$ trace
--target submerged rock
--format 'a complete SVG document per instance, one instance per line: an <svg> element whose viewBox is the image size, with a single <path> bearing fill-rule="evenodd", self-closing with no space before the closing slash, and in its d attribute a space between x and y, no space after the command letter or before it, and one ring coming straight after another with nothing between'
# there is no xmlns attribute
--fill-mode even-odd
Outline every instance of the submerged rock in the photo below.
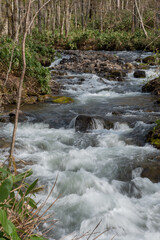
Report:
<svg viewBox="0 0 160 240"><path fill-rule="evenodd" d="M134 77L137 78L145 78L146 76L146 72L142 70L136 70L134 73Z"/></svg>
<svg viewBox="0 0 160 240"><path fill-rule="evenodd" d="M148 56L146 57L142 60L144 64L145 63L151 65L155 65L156 63L156 56Z"/></svg>
<svg viewBox="0 0 160 240"><path fill-rule="evenodd" d="M23 122L23 121L27 120L27 117L25 113L20 110L19 111L19 116L18 120L19 122ZM14 110L13 111L9 113L9 121L13 123L14 123L16 114L16 109Z"/></svg>
<svg viewBox="0 0 160 240"><path fill-rule="evenodd" d="M159 77L155 79L150 81L143 86L142 88L142 92L149 92L156 95L160 95L160 77Z"/></svg>
<svg viewBox="0 0 160 240"><path fill-rule="evenodd" d="M88 130L99 129L108 129L113 128L113 123L110 121L97 116L95 117L84 115L78 115L75 120L75 130L81 132L87 132Z"/></svg>
<svg viewBox="0 0 160 240"><path fill-rule="evenodd" d="M150 179L153 183L157 183L160 182L160 164L156 162L151 162L153 163L146 164L146 166L144 166L141 174L141 177Z"/></svg>

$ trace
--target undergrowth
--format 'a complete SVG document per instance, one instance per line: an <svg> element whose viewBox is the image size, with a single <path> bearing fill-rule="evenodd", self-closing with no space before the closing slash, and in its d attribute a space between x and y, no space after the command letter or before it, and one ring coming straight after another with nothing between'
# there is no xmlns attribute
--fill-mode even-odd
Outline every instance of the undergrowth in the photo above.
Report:
<svg viewBox="0 0 160 240"><path fill-rule="evenodd" d="M48 85L50 78L50 72L48 68L43 67L40 61L39 60L44 58L44 57L50 61L51 62L54 58L54 53L55 53L53 48L45 46L45 39L40 45L40 42L36 41L31 37L30 36L27 40L26 47L26 65L27 63L25 79L24 83L29 78L33 79L33 80L38 82L41 87L43 93L44 92L45 93L49 91L49 85ZM8 69L11 56L11 52L13 47L13 41L9 38L5 36L0 38L0 73L4 72L6 73ZM15 46L13 61L11 74L12 73L14 75L19 77L21 73L22 69L22 54L21 45L20 43Z"/></svg>
<svg viewBox="0 0 160 240"><path fill-rule="evenodd" d="M4 167L1 167L0 170L0 240L20 240L24 239L31 240L44 240L46 235L42 234L37 234L39 226L45 222L50 218L46 210L43 213L43 208L46 202L39 206L33 199L35 195L38 191L42 190L42 187L36 187L38 179L29 185L25 179L32 175L32 170L28 170L15 176L8 170ZM56 185L53 185L52 192L54 187ZM52 219L52 226L54 222Z"/></svg>

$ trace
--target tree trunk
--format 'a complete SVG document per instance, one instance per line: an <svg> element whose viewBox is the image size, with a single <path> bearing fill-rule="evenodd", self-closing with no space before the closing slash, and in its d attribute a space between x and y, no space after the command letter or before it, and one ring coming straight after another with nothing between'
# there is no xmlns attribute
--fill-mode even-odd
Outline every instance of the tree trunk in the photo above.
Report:
<svg viewBox="0 0 160 240"><path fill-rule="evenodd" d="M13 3L13 27L12 38L15 39L18 26L19 14L18 10L19 12L18 0L14 0Z"/></svg>
<svg viewBox="0 0 160 240"><path fill-rule="evenodd" d="M27 34L28 23L29 19L30 13L31 4L32 0L29 0L29 2L27 12L25 23L25 30L22 43L22 51L23 67L19 84L17 100L17 104L15 120L13 132L12 139L11 147L10 151L9 160L9 168L11 168L11 163L13 164L15 175L16 173L16 165L15 160L13 155L14 151L15 142L16 136L16 134L18 123L19 112L21 100L21 96L23 84L23 82L26 70L26 61L25 50L25 46Z"/></svg>
<svg viewBox="0 0 160 240"><path fill-rule="evenodd" d="M42 31L42 13L43 12L39 11L38 16L38 30L40 34ZM38 0L38 11L41 7L41 0Z"/></svg>
<svg viewBox="0 0 160 240"><path fill-rule="evenodd" d="M65 0L65 37L68 38L69 26L69 1L67 0Z"/></svg>
<svg viewBox="0 0 160 240"><path fill-rule="evenodd" d="M140 21L142 28L147 39L148 37L148 35L146 30L145 29L142 17L140 13L140 11L138 5L137 0L135 0L135 4L137 11Z"/></svg>
<svg viewBox="0 0 160 240"><path fill-rule="evenodd" d="M156 23L155 24L157 29L160 28L160 1L158 0L156 0Z"/></svg>
<svg viewBox="0 0 160 240"><path fill-rule="evenodd" d="M84 0L81 0L81 22L83 32L85 28L85 20L84 7Z"/></svg>
<svg viewBox="0 0 160 240"><path fill-rule="evenodd" d="M6 0L6 4L7 16L8 32L8 36L11 37L12 37L12 5L10 0Z"/></svg>

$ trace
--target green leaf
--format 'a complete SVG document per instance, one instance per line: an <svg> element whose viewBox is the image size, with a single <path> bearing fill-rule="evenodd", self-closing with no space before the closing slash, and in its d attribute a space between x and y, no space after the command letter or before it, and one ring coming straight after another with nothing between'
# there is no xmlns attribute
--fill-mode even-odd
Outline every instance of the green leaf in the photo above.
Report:
<svg viewBox="0 0 160 240"><path fill-rule="evenodd" d="M11 208L11 205L5 204L0 204L0 207L3 208Z"/></svg>
<svg viewBox="0 0 160 240"><path fill-rule="evenodd" d="M6 234L10 236L12 240L20 240L20 238L18 236L15 225L10 221L7 218L7 214L5 210L1 209L0 210L0 222Z"/></svg>
<svg viewBox="0 0 160 240"><path fill-rule="evenodd" d="M32 169L27 170L26 172L19 174L15 176L13 176L13 182L15 183L23 180L23 179L28 177L32 175L33 172Z"/></svg>
<svg viewBox="0 0 160 240"><path fill-rule="evenodd" d="M36 179L28 188L26 191L25 196L27 196L30 192L31 194L31 192L34 188L36 185L38 181L38 179Z"/></svg>
<svg viewBox="0 0 160 240"><path fill-rule="evenodd" d="M45 238L38 236L34 236L36 235L32 236L29 238L32 240L44 240Z"/></svg>
<svg viewBox="0 0 160 240"><path fill-rule="evenodd" d="M8 178L6 177L11 174L10 172L5 169L5 166L4 168L0 168L1 178L2 179Z"/></svg>
<svg viewBox="0 0 160 240"><path fill-rule="evenodd" d="M8 198L9 195L11 190L12 190L13 183L13 179L12 176L9 176L8 178L3 181L2 182L0 186L0 202L4 202L4 200Z"/></svg>
<svg viewBox="0 0 160 240"><path fill-rule="evenodd" d="M37 209L37 205L35 201L31 198L27 198L28 203L33 209ZM29 201L28 202L28 200L29 200Z"/></svg>
<svg viewBox="0 0 160 240"><path fill-rule="evenodd" d="M9 174L11 173L4 168L0 168L0 172L8 174Z"/></svg>
<svg viewBox="0 0 160 240"><path fill-rule="evenodd" d="M0 231L0 238L2 238L4 234L4 233Z"/></svg>

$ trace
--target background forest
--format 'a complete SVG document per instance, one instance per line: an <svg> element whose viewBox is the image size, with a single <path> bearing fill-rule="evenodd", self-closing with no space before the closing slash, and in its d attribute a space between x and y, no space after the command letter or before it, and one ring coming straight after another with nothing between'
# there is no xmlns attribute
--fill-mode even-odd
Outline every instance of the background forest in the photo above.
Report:
<svg viewBox="0 0 160 240"><path fill-rule="evenodd" d="M21 105L43 102L47 99L52 98L52 103L60 103L58 99L51 95L58 95L61 87L58 83L51 78L51 73L48 67L52 63L56 56L55 50L101 50L114 51L129 50L155 51L157 55L151 56L152 62L145 62L154 66L158 56L160 45L160 0L31 0L0 0L0 118L0 122L5 123L7 117L3 117L5 106L11 103L13 107L17 102L17 108L9 114L13 117L15 122L11 148L9 158L9 169L12 161L14 167L15 175L5 167L0 168L0 239L11 239L18 240L22 239L39 240L44 240L41 236L35 234L38 226L46 221L46 216L47 210L51 208L56 200L39 216L47 200L39 207L32 197L33 194L43 189L43 186L36 188L38 178L29 185L26 178L33 174L31 170L17 175L15 160L13 154L19 115L23 119L23 112L19 111ZM114 73L116 81L123 81L122 69L115 57L107 59L108 66L100 70L112 78ZM159 120L158 125L153 129L153 134L148 141L159 147L159 128ZM103 54L95 57L94 61L95 65L89 61L85 66L92 65L95 71L97 58L103 57ZM126 71L134 69L134 65L130 63L123 66ZM155 80L157 95L159 95L159 77ZM64 104L69 99L70 103L75 102L72 98L65 99L63 95ZM140 67L147 69L151 67L142 63ZM81 85L86 80L80 77ZM51 195L55 185L54 184L49 195ZM118 71L114 69L115 67L119 67ZM101 66L105 63L101 60ZM64 69L63 61L62 63L62 69ZM145 74L144 70L139 72Z"/></svg>
<svg viewBox="0 0 160 240"><path fill-rule="evenodd" d="M160 2L157 0L82 0L51 0L39 13L29 33L38 36L36 35L45 31L45 37L50 37L55 47L61 47L71 49L77 49L81 48L94 49L119 50L126 49L152 49L153 45L146 46L157 36L160 23ZM7 35L13 39L15 38L18 25L20 25L20 33L23 33L24 29L24 20L26 12L27 0L0 0L0 36ZM31 19L35 13L46 1L44 0L37 0L33 1L30 17ZM154 42L154 47L158 47L159 45L158 40Z"/></svg>

